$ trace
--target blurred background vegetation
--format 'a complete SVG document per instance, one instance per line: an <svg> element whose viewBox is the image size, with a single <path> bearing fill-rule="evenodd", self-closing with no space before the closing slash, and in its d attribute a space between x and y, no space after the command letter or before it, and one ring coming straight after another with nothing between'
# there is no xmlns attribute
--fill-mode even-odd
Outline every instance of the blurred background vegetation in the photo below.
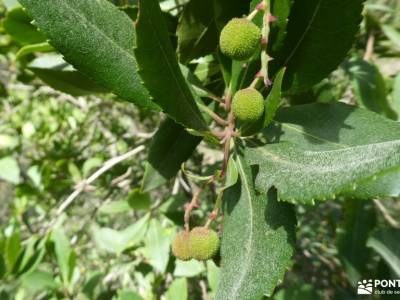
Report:
<svg viewBox="0 0 400 300"><path fill-rule="evenodd" d="M141 111L128 102L121 102L68 65L47 43L15 0L0 1L0 299L116 299L120 300L155 299L179 300L190 299L212 299L218 282L218 260L204 263L176 261L170 254L170 243L175 232L181 228L183 219L183 206L190 198L191 190L183 173L162 188L146 193L139 192L147 153L142 151L112 167L90 184L83 183L108 161L142 145L147 146L164 116ZM277 290L274 299L356 299L357 280L369 278L400 278L400 203L396 199L368 202L339 199L335 202L298 207L298 242L293 264L284 281ZM395 120L400 119L400 1L396 0L367 0L361 30L348 58L331 76L304 94L287 100L292 105L310 102L342 101L365 107ZM190 171L205 175L219 164L220 153L203 142L187 164ZM216 87L222 78L212 55L189 63L190 68L204 85ZM173 38L185 0L160 1ZM112 1L134 19L137 11L136 1ZM210 210L213 194L203 194L202 211ZM75 190L82 191L67 208L60 210ZM206 215L198 210L194 222L204 223ZM375 294L376 299L385 298Z"/></svg>

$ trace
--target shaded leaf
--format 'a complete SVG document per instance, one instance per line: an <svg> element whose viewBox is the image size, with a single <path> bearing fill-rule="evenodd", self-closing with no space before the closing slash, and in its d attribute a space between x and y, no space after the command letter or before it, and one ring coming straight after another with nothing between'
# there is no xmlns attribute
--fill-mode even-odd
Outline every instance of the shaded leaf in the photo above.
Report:
<svg viewBox="0 0 400 300"><path fill-rule="evenodd" d="M296 220L292 206L286 203L278 202L276 190L272 189L266 194L257 194L254 188L252 170L240 154L237 158L237 165L241 180L233 187L225 191L224 198L224 229L221 250L221 274L216 299L235 299L246 300L261 299L264 294L268 296L272 295L276 285L282 281L294 250Z"/></svg>
<svg viewBox="0 0 400 300"><path fill-rule="evenodd" d="M364 199L378 197L391 196L400 193L400 187L398 182L400 167L400 125L368 110L360 109L341 103L331 104L310 104L281 109L276 118L275 130L269 138L278 143L266 144L259 144L254 141L249 141L250 148L246 148L246 157L250 164L260 166L256 181L256 186L259 191L266 193L271 186L277 187L279 198L286 201L298 203L311 203L315 200L324 200L335 197L339 194Z"/></svg>
<svg viewBox="0 0 400 300"><path fill-rule="evenodd" d="M361 59L353 59L346 64L346 68L351 78L356 98L359 105L368 109L384 115L395 120L396 115L388 103L388 97L384 79L378 68L374 65Z"/></svg>
<svg viewBox="0 0 400 300"><path fill-rule="evenodd" d="M20 2L33 17L38 27L49 39L49 43L64 55L66 61L70 63L78 70L119 96L123 99L134 103L144 108L157 109L156 105L151 101L148 93L141 83L141 80L137 73L137 64L134 56L135 34L132 22L126 14L121 11L107 0L92 0L88 1L72 0L67 1L61 0L21 0Z"/></svg>
<svg viewBox="0 0 400 300"><path fill-rule="evenodd" d="M306 0L302 1L295 1L290 13L287 28L287 36L283 49L277 55L272 63L273 69L277 70L283 66L287 66L283 87L286 93L294 94L306 90L321 80L334 70L342 61L350 49L362 18L361 16L363 0L356 0L352 1L342 0Z"/></svg>
<svg viewBox="0 0 400 300"><path fill-rule="evenodd" d="M198 131L207 131L208 128L195 102L194 95L183 76L181 72L174 53L158 1L154 0L141 0L139 3L139 16L136 24L137 44L135 52L140 68L139 72L146 86L154 98L154 101L172 118L177 122L185 126Z"/></svg>
<svg viewBox="0 0 400 300"><path fill-rule="evenodd" d="M179 57L182 62L187 62L195 58L207 55L215 51L218 47L220 31L228 20L234 17L240 17L248 12L248 6L246 1L214 0L191 0L184 8L182 15L180 17L177 29L178 45L178 51Z"/></svg>
<svg viewBox="0 0 400 300"><path fill-rule="evenodd" d="M365 262L369 261L371 252L366 246L369 235L375 226L375 209L372 203L359 200L346 200L344 207L344 220L342 225L338 228L337 239L337 246L339 254L339 257L343 263L346 272L350 282L354 286L356 286L358 281L364 277L367 266Z"/></svg>
<svg viewBox="0 0 400 300"><path fill-rule="evenodd" d="M86 76L74 69L71 65L64 61L61 55L53 54L41 56L33 60L27 67L32 71L44 82L55 89L75 96L87 95L95 93L105 93L107 90L99 86Z"/></svg>
<svg viewBox="0 0 400 300"><path fill-rule="evenodd" d="M147 193L142 193L139 189L135 189L130 192L128 196L127 201L130 207L135 210L147 210L150 208L151 200L150 195Z"/></svg>
<svg viewBox="0 0 400 300"><path fill-rule="evenodd" d="M372 248L384 259L387 264L393 271L397 277L400 277L400 230L390 229L383 229L373 234L369 239L367 243L367 246Z"/></svg>
<svg viewBox="0 0 400 300"><path fill-rule="evenodd" d="M2 24L6 32L14 38L17 41L22 44L34 44L42 42L46 40L45 36L37 30L35 26L31 24L32 20L23 10L23 8L19 6L9 10Z"/></svg>
<svg viewBox="0 0 400 300"><path fill-rule="evenodd" d="M264 123L264 127L268 126L271 123L275 116L277 110L281 104L282 100L281 94L282 84L285 72L285 69L281 69L277 74L274 81L273 86L265 101L265 108Z"/></svg>
<svg viewBox="0 0 400 300"><path fill-rule="evenodd" d="M270 1L271 8L270 9L272 16L276 17L276 21L275 21L270 24L270 29L268 49L268 54L272 57L276 57L279 53L284 45L284 43L287 33L287 27L288 19L294 0L276 0L274 1ZM263 25L263 14L259 13L253 20L261 29ZM250 7L251 12L261 1L259 0L252 0Z"/></svg>
<svg viewBox="0 0 400 300"><path fill-rule="evenodd" d="M149 155L142 184L142 191L147 192L164 184L169 180L176 175L180 168L182 163L188 159L202 139L192 135L187 132L184 127L176 123L172 119L167 119L162 124L152 140L149 151Z"/></svg>

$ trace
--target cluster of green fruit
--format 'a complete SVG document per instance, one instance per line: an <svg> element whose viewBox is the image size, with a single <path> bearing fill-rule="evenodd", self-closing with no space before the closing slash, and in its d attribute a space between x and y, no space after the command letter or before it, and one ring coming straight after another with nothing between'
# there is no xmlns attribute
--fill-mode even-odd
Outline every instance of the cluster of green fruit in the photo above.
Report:
<svg viewBox="0 0 400 300"><path fill-rule="evenodd" d="M261 30L253 23L245 18L236 18L228 22L221 32L220 41L220 49L223 54L234 60L241 61L249 60L256 52L260 44L261 38ZM263 116L264 110L264 100L262 94L252 87L238 91L234 96L232 106L234 116L240 123L244 124L255 123Z"/></svg>
<svg viewBox="0 0 400 300"><path fill-rule="evenodd" d="M214 231L210 229L203 227L194 227L190 232L186 231L183 231L177 234L172 244L172 251L174 256L184 261L194 259L202 261L210 259L215 256L218 251L220 245L218 234Z"/></svg>

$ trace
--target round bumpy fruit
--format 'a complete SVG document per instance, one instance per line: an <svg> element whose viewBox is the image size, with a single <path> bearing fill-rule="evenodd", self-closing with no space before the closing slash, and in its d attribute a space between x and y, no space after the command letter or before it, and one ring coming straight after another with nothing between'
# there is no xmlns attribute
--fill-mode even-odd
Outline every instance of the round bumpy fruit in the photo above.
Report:
<svg viewBox="0 0 400 300"><path fill-rule="evenodd" d="M191 256L198 260L207 260L212 258L217 252L219 248L219 239L218 235L215 231L202 227L196 227L191 230L189 240Z"/></svg>
<svg viewBox="0 0 400 300"><path fill-rule="evenodd" d="M239 90L235 95L233 99L232 107L234 115L236 119L243 123L252 123L258 121L264 113L264 100L262 94L256 90L252 88L246 88L248 89Z"/></svg>
<svg viewBox="0 0 400 300"><path fill-rule="evenodd" d="M261 35L261 31L255 24L248 20L244 18L234 18L226 24L221 33L220 38L220 47L223 54L234 60L240 61L244 61L249 59L255 52L257 48L260 43Z"/></svg>
<svg viewBox="0 0 400 300"><path fill-rule="evenodd" d="M190 252L189 237L190 236L189 232L183 231L177 234L172 244L172 251L175 257L176 257L184 261L190 260L192 257Z"/></svg>

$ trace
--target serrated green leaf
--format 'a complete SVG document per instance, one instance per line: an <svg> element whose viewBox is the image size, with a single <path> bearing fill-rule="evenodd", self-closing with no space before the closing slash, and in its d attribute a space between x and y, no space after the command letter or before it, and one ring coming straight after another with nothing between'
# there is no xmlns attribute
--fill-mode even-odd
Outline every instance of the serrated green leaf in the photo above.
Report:
<svg viewBox="0 0 400 300"><path fill-rule="evenodd" d="M366 246L369 235L375 226L375 219L376 217L374 205L369 201L355 200L346 200L344 207L344 217L343 224L338 227L337 238L337 246L339 257L342 262L350 283L355 287L360 279L365 278L365 272L367 268L366 261L369 261L371 252Z"/></svg>
<svg viewBox="0 0 400 300"><path fill-rule="evenodd" d="M167 29L158 1L154 0L141 0L139 3L139 16L136 24L137 44L135 51L136 56L140 69L139 73L143 79L145 85L148 89L153 97L155 102L173 119L177 122L189 128L202 132L208 130L206 123L201 114L195 102L194 95L183 76L181 72L173 49L170 41Z"/></svg>
<svg viewBox="0 0 400 300"><path fill-rule="evenodd" d="M197 137L190 134L180 125L170 119L166 119L162 124L154 137L150 146L149 155L142 184L142 191L147 192L164 184L175 175L179 171L181 164L187 160L201 141L201 137Z"/></svg>
<svg viewBox="0 0 400 300"><path fill-rule="evenodd" d="M225 191L224 200L224 229L221 248L221 274L216 299L248 300L261 299L264 294L270 296L278 283L282 281L285 272L289 265L294 250L295 238L295 228L296 220L292 206L286 203L278 202L276 190L272 189L266 194L257 194L254 188L252 170L242 157L238 156L237 165L241 180L233 187Z"/></svg>
<svg viewBox="0 0 400 300"><path fill-rule="evenodd" d="M256 186L259 191L265 192L272 186L277 187L279 198L286 201L298 203L311 203L315 200L323 200L335 198L338 194L364 199L387 196L400 191L399 182L393 179L399 178L400 160L400 124L365 109L360 109L341 103L331 104L310 104L281 109L276 118L275 128L271 127L267 129L266 133L276 143L268 144L258 144L254 141L249 141L249 146L246 150L246 157L250 164L260 166L256 181ZM381 176L385 176L386 183L376 186L375 182L380 180Z"/></svg>
<svg viewBox="0 0 400 300"><path fill-rule="evenodd" d="M128 16L106 0L89 0L85 1L75 0L66 1L62 0L20 0L20 2L32 16L40 30L49 38L49 43L64 55L65 59L77 69L106 88L110 90L123 99L134 103L144 108L158 110L157 105L152 102L148 93L141 83L141 80L137 73L137 63L134 55L135 37L134 26Z"/></svg>
<svg viewBox="0 0 400 300"><path fill-rule="evenodd" d="M362 107L364 107L393 119L397 117L395 113L389 105L387 91L384 79L378 68L374 65L361 59L353 59L347 63L345 67L349 74L352 81L353 87L358 104Z"/></svg>
<svg viewBox="0 0 400 300"><path fill-rule="evenodd" d="M334 70L342 61L351 47L354 38L362 18L361 14L363 5L363 0L305 0L303 1L295 1L290 13L287 28L287 35L284 46L272 62L273 69L277 70L284 66L288 67L287 68L283 85L285 92L292 94L298 93L306 90L321 80Z"/></svg>
<svg viewBox="0 0 400 300"><path fill-rule="evenodd" d="M390 229L383 229L373 234L369 239L366 246L373 248L376 252L380 254L387 264L399 278L400 274L400 230Z"/></svg>

